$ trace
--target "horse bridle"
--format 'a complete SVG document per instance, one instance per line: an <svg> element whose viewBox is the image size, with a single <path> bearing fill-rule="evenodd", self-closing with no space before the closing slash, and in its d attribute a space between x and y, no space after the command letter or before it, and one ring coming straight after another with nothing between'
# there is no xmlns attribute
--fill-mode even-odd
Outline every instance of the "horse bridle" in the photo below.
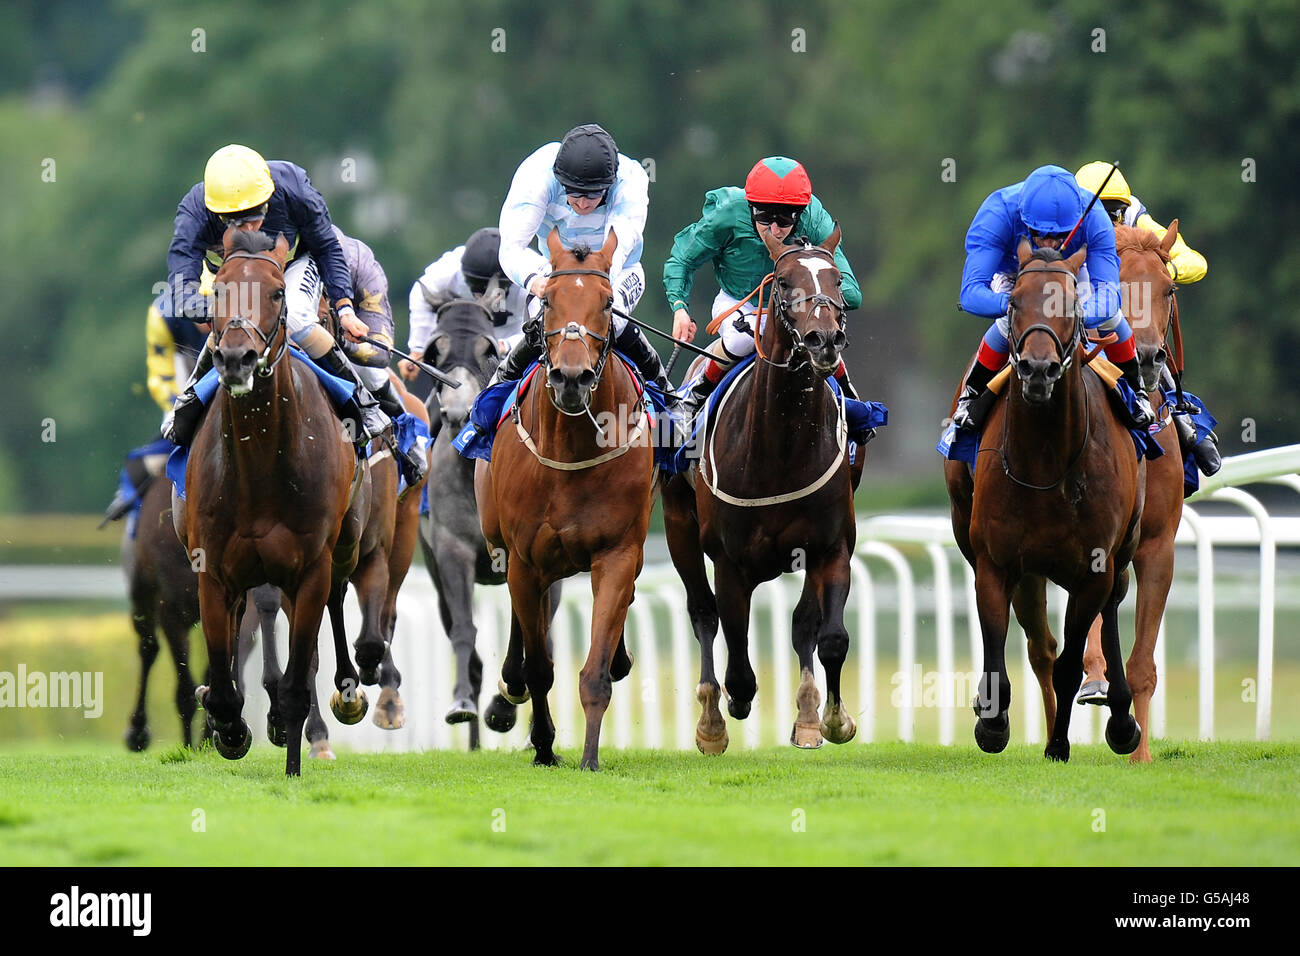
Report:
<svg viewBox="0 0 1300 956"><path fill-rule="evenodd" d="M790 321L789 315L793 308L790 300L782 296L775 280L782 259L792 254L816 254L826 257L834 266L834 253L821 247L806 242L801 245L792 247L784 251L775 259L773 267L773 286L769 301L769 315L773 313L780 326L792 340L792 357L784 363L775 363L763 356L764 361L779 367L789 368L795 355L803 353L803 358L797 368L810 363L811 352L798 328ZM801 303L805 309L812 303L810 313L814 316L823 307L836 309L836 323L839 331L846 332L846 306L842 298L836 299L825 293L820 292L814 295L801 297Z"/></svg>
<svg viewBox="0 0 1300 956"><path fill-rule="evenodd" d="M551 370L548 339L559 334L565 340L582 340L590 357L591 349L585 340L590 337L601 344L594 368L595 377L588 391L583 410L576 412L567 411L557 403L548 376L544 376L547 392L555 408L563 414L574 417L586 414L590 399L599 386L602 374L612 349L613 336L611 319L611 334L603 336L590 330L583 324L571 321L562 328L542 333L543 351L538 363L545 369ZM551 278L570 275L589 275L599 277L613 285L609 273L594 269L568 269L551 272L548 277L548 283ZM544 328L545 314L551 307L545 294L542 298L543 313L540 321ZM612 307L612 303L606 307L607 313Z"/></svg>
<svg viewBox="0 0 1300 956"><path fill-rule="evenodd" d="M238 315L230 318L218 338L217 347L231 330L243 331L260 339L264 346L257 360L257 375L264 378L270 376L287 350L288 345L287 322L287 297L281 299L280 312L274 329L267 335L250 319ZM262 260L271 264L282 278L284 274L283 266L274 258L264 253L256 253L238 250L228 254L225 258L226 263L233 259L242 258ZM280 337L280 345L273 358L268 359L277 333Z"/></svg>
<svg viewBox="0 0 1300 956"><path fill-rule="evenodd" d="M1008 312L1009 330L1010 359L1014 367L1019 364L1021 348L1025 340L1034 332L1041 332L1049 336L1058 352L1061 360L1062 372L1066 371L1072 362L1075 353L1085 334L1083 312L1077 296L1077 274L1067 269L1053 267L1034 269L1026 267L1017 272L1013 286L1026 274L1055 273L1071 276L1075 283L1074 314L1074 328L1067 347L1053 328L1044 323L1036 323L1025 329L1017 339L1015 335L1014 320L1010 317L1016 310L1013 297L1010 303Z"/></svg>

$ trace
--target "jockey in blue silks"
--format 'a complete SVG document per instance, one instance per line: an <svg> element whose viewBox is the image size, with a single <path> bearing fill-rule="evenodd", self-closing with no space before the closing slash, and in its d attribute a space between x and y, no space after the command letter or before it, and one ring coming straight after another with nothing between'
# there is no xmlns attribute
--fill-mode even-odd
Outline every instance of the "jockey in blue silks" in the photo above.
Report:
<svg viewBox="0 0 1300 956"><path fill-rule="evenodd" d="M1133 333L1120 307L1119 263L1113 228L1102 206L1096 203L1066 248L1061 245L1082 216L1090 198L1082 192L1071 172L1053 164L1035 169L1023 182L996 190L982 203L969 228L965 243L967 255L962 277L960 304L963 311L995 320L986 333L951 420L962 430L976 430L981 426L972 408L995 374L1006 365L1010 351L1009 299L1019 267L1017 248L1025 237L1036 247L1057 248L1065 258L1087 245L1086 259L1078 274L1078 295L1087 329L1115 333L1118 340L1106 347L1106 355L1121 371L1137 398L1133 424L1144 429L1157 420L1141 386Z"/></svg>

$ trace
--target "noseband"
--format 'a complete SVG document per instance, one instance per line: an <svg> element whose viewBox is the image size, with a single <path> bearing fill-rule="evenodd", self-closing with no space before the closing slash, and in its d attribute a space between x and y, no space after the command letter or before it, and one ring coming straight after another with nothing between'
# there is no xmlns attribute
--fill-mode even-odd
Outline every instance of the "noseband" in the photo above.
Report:
<svg viewBox="0 0 1300 956"><path fill-rule="evenodd" d="M275 327L268 336L251 320L242 316L231 317L217 340L218 349L226 335L233 330L249 333L251 338L254 334L263 344L263 349L257 360L257 375L264 378L270 376L285 353L288 345L287 326L287 300L282 298L280 311ZM238 250L225 257L225 262L239 258L256 259L270 263L279 275L283 278L283 268L277 260L264 253L255 253ZM278 334L280 335L280 345L274 356L270 357L273 342Z"/></svg>
<svg viewBox="0 0 1300 956"><path fill-rule="evenodd" d="M1025 340L1034 332L1042 332L1050 337L1061 359L1062 372L1068 370L1078 346L1082 342L1084 335L1084 326L1083 313L1076 293L1074 303L1074 328L1068 343L1063 343L1056 331L1045 323L1036 323L1025 329L1017 339L1015 335L1014 322L1009 329L1010 359L1014 367L1019 364L1021 348ZM1015 281L1016 285L1022 276L1027 274L1056 273L1067 275L1073 278L1077 294L1077 275L1067 269L1050 267L1037 269L1022 268L1016 275ZM1009 315L1017 310L1013 303L1009 310Z"/></svg>
<svg viewBox="0 0 1300 956"><path fill-rule="evenodd" d="M792 341L792 357L784 363L773 362L759 349L759 356L769 364L790 368L794 355L802 354L802 360L797 367L809 364L811 351L798 329L789 318L794 309L791 299L782 296L776 285L775 278L782 259L792 254L817 254L825 257L834 265L833 253L817 245L805 244L784 250L775 260L771 276L772 286L768 309ZM846 306L842 298L836 299L825 293L819 292L811 296L801 295L799 303L805 310L811 302L810 317L814 317L821 308L826 307L836 309L835 319L839 332L846 332ZM755 336L757 341L759 331L756 325ZM762 325L760 315L757 325Z"/></svg>
<svg viewBox="0 0 1300 956"><path fill-rule="evenodd" d="M596 340L600 345L594 368L595 377L587 393L582 412L570 412L562 408L556 401L548 376L544 376L548 395L557 411L574 418L587 413L590 399L599 386L602 374L612 349L612 321L611 317L611 334L603 336L593 332L584 325L571 321L560 329L544 332L543 337L544 350L538 364L549 371L552 367L550 358L549 341L553 336L562 336L561 341L574 340L583 341L590 357L590 346L584 341L588 338ZM592 275L603 279L612 285L610 275L604 271L592 269L567 269L550 273L548 279L568 275ZM543 296L543 315L550 307L548 300Z"/></svg>

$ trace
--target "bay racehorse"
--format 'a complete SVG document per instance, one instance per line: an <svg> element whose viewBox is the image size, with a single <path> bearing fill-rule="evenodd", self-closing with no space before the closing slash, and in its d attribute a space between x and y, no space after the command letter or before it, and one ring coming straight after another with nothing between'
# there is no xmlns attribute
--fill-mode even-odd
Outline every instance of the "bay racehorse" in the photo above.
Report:
<svg viewBox="0 0 1300 956"><path fill-rule="evenodd" d="M531 697L534 703L531 738L537 765L558 763L553 747L555 731L546 698L555 676L546 638L552 610L551 587L562 578L590 570L593 595L591 647L580 677L580 697L587 721L581 768L597 770L600 726L611 697L613 681L626 676L631 665L621 634L641 566L653 497L653 450L647 440L647 413L631 371L613 355L612 292L608 270L618 239L612 230L599 251L565 250L554 230L547 239L553 267L542 302L545 349L534 384L515 408L514 419L496 434L490 461L476 464L475 487L483 534L491 547L508 550L507 580L512 602L512 625L499 688L516 705Z"/></svg>
<svg viewBox="0 0 1300 956"><path fill-rule="evenodd" d="M1126 678L1133 695L1135 716L1142 729L1142 743L1131 756L1131 762L1149 762L1150 703L1157 683L1154 651L1172 580L1174 564L1174 541L1181 520L1184 495L1182 457L1170 409L1163 409L1164 426L1156 435L1166 454L1147 463L1140 543L1133 559L1137 589L1135 641L1126 666ZM1120 281L1126 291L1126 313L1134 332L1143 388L1149 392L1153 408L1161 408L1165 398L1159 390L1163 372L1179 351L1167 347L1177 314L1176 285L1166 268L1178 230L1178 220L1172 221L1163 240L1147 229L1116 226L1116 243L1121 262ZM1105 662L1101 649L1101 622L1094 622L1084 659L1086 679L1084 687L1104 688ZM1097 702L1105 703L1105 691L1101 689Z"/></svg>
<svg viewBox="0 0 1300 956"><path fill-rule="evenodd" d="M691 622L701 650L701 672L697 695L703 709L696 730L696 746L706 754L721 754L729 745L726 724L719 711L720 687L714 672L713 644L720 621L728 649L725 689L732 717L747 718L757 689L747 644L751 598L757 585L792 570L805 569L804 588L793 615L793 644L802 669L791 743L809 749L853 739L857 727L843 699L840 680L850 640L843 618L856 532L844 408L825 380L836 371L846 343L845 312L833 253L842 236L838 226L822 244L786 246L762 233L774 263L767 317L756 332L758 358L719 403L708 421L698 471L674 477L664 489L665 527L672 560L685 585ZM828 678L825 713L819 718L820 693L813 677L815 651ZM716 597L706 577L704 554L714 561Z"/></svg>
<svg viewBox="0 0 1300 956"><path fill-rule="evenodd" d="M1142 731L1129 712L1131 693L1124 679L1117 610L1128 586L1128 566L1137 547L1144 495L1144 466L1124 425L1110 408L1104 381L1085 371L1083 313L1076 295L1077 275L1087 253L1083 248L1066 260L1052 249L1033 250L1027 239L1017 249L1020 267L1011 296L1011 359L1014 376L987 418L974 475L963 461L944 461L956 543L975 570L977 606L985 657L976 708L975 738L982 751L999 753L1008 744L1011 689L1004 658L1011 601L1021 622L1045 622L1045 582L1050 579L1068 592L1063 653L1053 662L1046 647L1031 642L1030 658L1041 683L1044 670L1051 674L1056 700L1069 701L1081 683L1083 653L1090 624L1101 613L1103 651L1112 680L1106 739L1114 752L1128 754L1139 746ZM1061 761L1069 760L1069 705L1049 715L1050 737L1044 756Z"/></svg>
<svg viewBox="0 0 1300 956"><path fill-rule="evenodd" d="M289 248L282 235L274 243L264 234L230 228L223 237L225 260L216 278L214 365L222 383L195 437L186 469L187 498L183 509L174 504L177 532L198 569L200 612L209 653L210 685L198 690L218 751L231 760L245 755L252 736L241 714L244 699L232 680L237 626L249 588L269 583L281 589L290 618L289 660L276 694L286 730L286 775L300 775L302 729L309 710L308 676L325 607L330 611L337 663L332 710L343 723L359 722L368 707L349 656L343 627L342 600L346 579L356 565L363 518L369 506L369 475L357 458L319 380L302 362L288 360L284 268Z"/></svg>
<svg viewBox="0 0 1300 956"><path fill-rule="evenodd" d="M459 299L446 303L438 309L436 331L424 349L424 360L459 384L455 389L436 381L427 403L430 415L436 407L442 422L430 452L428 481L438 494L429 496L428 514L420 521L420 542L428 571L436 590L441 621L457 660L452 703L444 717L449 724L468 723L470 749L479 747L478 717L483 665L475 646L477 633L473 612L474 585L505 585L507 562L505 549L490 553L481 528L474 492L474 461L459 454L450 443L468 419L472 406L500 362L492 315L477 300ZM503 733L513 728L517 718L517 706L495 692L483 716L488 728ZM558 608L561 583L555 582L549 599L553 614Z"/></svg>

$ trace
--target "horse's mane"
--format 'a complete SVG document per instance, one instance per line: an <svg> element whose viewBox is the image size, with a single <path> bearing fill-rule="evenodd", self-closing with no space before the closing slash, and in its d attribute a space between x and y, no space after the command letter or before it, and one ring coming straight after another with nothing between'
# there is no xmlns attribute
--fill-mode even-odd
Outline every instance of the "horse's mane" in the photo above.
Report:
<svg viewBox="0 0 1300 956"><path fill-rule="evenodd" d="M1130 249L1141 252L1154 252L1159 256L1162 262L1168 262L1170 257L1162 247L1162 241L1155 233L1145 229L1120 225L1115 228L1115 234L1117 253Z"/></svg>
<svg viewBox="0 0 1300 956"><path fill-rule="evenodd" d="M255 253L273 250L276 244L276 240L261 231L253 230L238 230L231 239L231 251L240 251Z"/></svg>
<svg viewBox="0 0 1300 956"><path fill-rule="evenodd" d="M585 244L578 244L567 251L580 263L584 262L591 253L590 247Z"/></svg>
<svg viewBox="0 0 1300 956"><path fill-rule="evenodd" d="M1048 247L1039 247L1034 250L1028 261L1039 260L1047 262L1061 261L1064 257L1059 250Z"/></svg>

